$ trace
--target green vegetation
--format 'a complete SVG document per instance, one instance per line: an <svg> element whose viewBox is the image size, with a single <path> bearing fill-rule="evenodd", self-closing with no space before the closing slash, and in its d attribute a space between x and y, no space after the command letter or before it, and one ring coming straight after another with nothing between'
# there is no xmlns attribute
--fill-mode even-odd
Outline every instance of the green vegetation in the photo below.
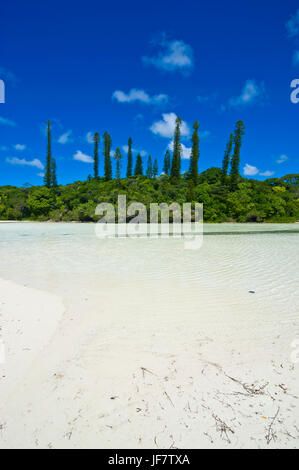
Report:
<svg viewBox="0 0 299 470"><path fill-rule="evenodd" d="M56 169L56 163L54 158L52 157L51 152L51 138L50 121L48 121L47 124L47 152L45 170L44 180L44 184L48 187L53 186L57 186Z"/></svg>
<svg viewBox="0 0 299 470"><path fill-rule="evenodd" d="M99 175L98 170L99 161L98 150L98 146L100 141L100 137L98 132L97 131L94 135L94 176L96 179Z"/></svg>
<svg viewBox="0 0 299 470"><path fill-rule="evenodd" d="M132 176L133 161L132 150L132 139L131 136L128 140L128 146L127 163L127 170L126 174L127 178Z"/></svg>
<svg viewBox="0 0 299 470"><path fill-rule="evenodd" d="M181 167L181 145L180 141L181 133L180 129L182 122L181 120L178 116L176 119L176 124L174 136L173 147L173 155L171 169L171 176L174 178L178 178L180 177Z"/></svg>
<svg viewBox="0 0 299 470"><path fill-rule="evenodd" d="M190 161L189 175L194 184L196 185L198 180L198 170L199 148L199 140L198 131L199 125L197 121L195 121L193 126L194 130L192 137L192 148L191 152Z"/></svg>
<svg viewBox="0 0 299 470"><path fill-rule="evenodd" d="M55 161L51 154L51 145L50 122L47 123L47 148L44 186L31 186L27 184L22 187L6 186L0 187L0 220L79 221L96 221L95 206L102 202L108 202L116 206L119 193L126 195L128 204L135 201L141 202L149 209L151 203L172 203L199 202L204 204L204 222L296 222L299 218L299 174L292 174L279 178L273 178L263 181L242 178L239 172L241 146L245 128L242 121L236 122L235 133L231 134L224 154L222 169L213 167L198 174L199 145L198 124L195 120L189 171L181 175L181 156L180 129L182 122L178 116L176 123L173 146L173 155L167 150L164 157L163 174L159 175L157 158L148 157L146 175L143 174L143 164L141 154L137 155L133 177L132 138L128 139L128 146L126 178L120 178L121 161L122 157L119 147L114 154L116 165L116 179L112 179L111 146L111 137L106 131L103 136L104 172L103 178L98 175L99 159L98 155L99 133L94 134L94 177L89 175L87 181L78 181L63 186L57 184Z"/></svg>
<svg viewBox="0 0 299 470"><path fill-rule="evenodd" d="M116 205L118 194L126 194L128 203L135 201L139 201L145 204L148 209L151 202L159 203L176 201L181 204L185 202L202 202L204 206L204 218L206 222L294 222L299 219L299 174L288 175L282 178L273 178L266 181L248 180L240 177L235 190L231 190L229 175L225 186L222 181L222 171L218 168L211 168L198 175L198 184L192 188L192 199L190 199L190 179L187 174L176 180L167 175L162 175L156 178L141 176L106 181L105 177L93 178L89 181L78 181L64 186L60 185L56 187L36 186L22 188L7 186L0 188L0 220L14 220L93 221L98 219L95 215L95 207L100 202L109 202Z"/></svg>

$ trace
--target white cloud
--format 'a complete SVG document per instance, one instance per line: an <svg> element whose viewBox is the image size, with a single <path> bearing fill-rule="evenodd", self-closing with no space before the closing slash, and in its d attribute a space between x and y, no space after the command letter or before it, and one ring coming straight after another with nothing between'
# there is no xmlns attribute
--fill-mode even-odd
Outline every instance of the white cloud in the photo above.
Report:
<svg viewBox="0 0 299 470"><path fill-rule="evenodd" d="M94 143L94 132L93 134L90 130L86 135L86 141L89 143Z"/></svg>
<svg viewBox="0 0 299 470"><path fill-rule="evenodd" d="M253 176L259 173L259 169L254 166L250 165L246 163L246 164L243 169L243 171L244 175L249 176Z"/></svg>
<svg viewBox="0 0 299 470"><path fill-rule="evenodd" d="M6 158L6 161L11 164L16 165L24 165L36 167L40 169L44 169L44 166L40 160L36 158L30 161L25 159L25 158L22 159L15 157L11 158Z"/></svg>
<svg viewBox="0 0 299 470"><path fill-rule="evenodd" d="M155 121L150 128L151 131L155 134L157 134L163 137L167 137L168 138L173 137L174 132L176 123L175 123L177 116L175 113L163 113L162 116L163 119L159 121ZM190 134L190 130L186 122L182 121L181 130L181 135L183 136L187 136Z"/></svg>
<svg viewBox="0 0 299 470"><path fill-rule="evenodd" d="M149 104L160 104L168 102L168 96L165 94L160 94L151 96L143 90L134 88L130 90L127 94L120 90L116 90L111 97L121 103L130 103L138 101L142 103Z"/></svg>
<svg viewBox="0 0 299 470"><path fill-rule="evenodd" d="M299 63L299 50L296 50L293 55L293 63L294 65L298 65Z"/></svg>
<svg viewBox="0 0 299 470"><path fill-rule="evenodd" d="M181 143L181 158L184 159L190 159L191 153L192 148L191 147L189 148L185 146L185 145ZM169 143L168 147L172 152L173 150L173 140Z"/></svg>
<svg viewBox="0 0 299 470"><path fill-rule="evenodd" d="M263 82L259 84L254 80L247 80L239 96L231 98L228 103L229 107L237 107L249 105L254 104L259 101L263 100L265 96L265 91Z"/></svg>
<svg viewBox="0 0 299 470"><path fill-rule="evenodd" d="M0 116L0 124L6 125L14 127L16 126L16 123L15 122L11 120Z"/></svg>
<svg viewBox="0 0 299 470"><path fill-rule="evenodd" d="M263 172L258 169L257 167L250 165L247 163L246 163L243 169L243 172L245 176L254 176L258 174L258 175L268 177L273 175L275 171L271 171L267 170Z"/></svg>
<svg viewBox="0 0 299 470"><path fill-rule="evenodd" d="M283 163L288 160L288 156L284 154L283 154L275 161L279 164Z"/></svg>
<svg viewBox="0 0 299 470"><path fill-rule="evenodd" d="M289 37L294 37L298 35L299 33L299 8L294 15L287 21L286 26L287 32Z"/></svg>
<svg viewBox="0 0 299 470"><path fill-rule="evenodd" d="M58 143L63 144L64 144L72 142L72 139L70 137L72 133L72 130L68 130L68 131L61 135L58 140Z"/></svg>
<svg viewBox="0 0 299 470"><path fill-rule="evenodd" d="M73 155L73 159L79 161L81 161L87 163L93 163L93 161L94 161L92 157L81 152L81 150L77 150L75 154Z"/></svg>
<svg viewBox="0 0 299 470"><path fill-rule="evenodd" d="M26 145L21 144L17 144L13 146L15 147L14 148L19 151L21 151L25 150L26 146Z"/></svg>
<svg viewBox="0 0 299 470"><path fill-rule="evenodd" d="M144 150L140 150L133 148L132 149L132 153L141 153L139 154L143 157L147 155L147 152ZM125 153L129 152L128 151L128 145L123 145L122 148Z"/></svg>
<svg viewBox="0 0 299 470"><path fill-rule="evenodd" d="M41 172L36 174L38 175L36 176L43 177L44 177L45 173Z"/></svg>
<svg viewBox="0 0 299 470"><path fill-rule="evenodd" d="M189 71L193 66L193 51L192 47L181 40L167 40L165 35L163 35L162 40L160 40L158 44L161 49L156 56L150 57L142 57L143 63L168 71L173 71L177 70L184 71Z"/></svg>

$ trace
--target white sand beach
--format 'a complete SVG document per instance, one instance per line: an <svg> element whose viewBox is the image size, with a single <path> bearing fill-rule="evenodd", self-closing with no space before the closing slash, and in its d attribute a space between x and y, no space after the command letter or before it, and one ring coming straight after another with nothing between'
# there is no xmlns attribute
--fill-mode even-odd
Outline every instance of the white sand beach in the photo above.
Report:
<svg viewBox="0 0 299 470"><path fill-rule="evenodd" d="M271 233L278 228L267 226L268 234L207 235L199 253L184 250L181 240L97 240L91 224L2 224L0 238L0 332L5 354L0 365L0 448L299 448L299 364L294 361L292 342L299 338L298 278L299 233ZM216 232L226 228L214 226L208 230ZM236 225L225 230L237 231ZM252 224L247 230L257 229Z"/></svg>

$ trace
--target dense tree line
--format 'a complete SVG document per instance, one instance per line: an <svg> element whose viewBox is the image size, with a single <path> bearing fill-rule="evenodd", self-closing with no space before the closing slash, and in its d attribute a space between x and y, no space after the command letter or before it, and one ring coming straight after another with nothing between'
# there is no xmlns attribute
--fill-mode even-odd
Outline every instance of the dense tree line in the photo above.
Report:
<svg viewBox="0 0 299 470"><path fill-rule="evenodd" d="M264 181L240 178L236 188L231 189L231 176L227 174L227 179L224 185L222 169L217 168L211 168L198 175L198 181L196 185L192 184L192 192L190 193L190 179L187 173L176 181L164 174L154 178L150 178L145 175L132 176L128 178L116 179L106 181L105 176L96 179L92 178L88 181L78 181L71 184L56 187L36 186L19 188L11 186L0 187L0 220L14 220L92 221L97 220L95 213L95 207L100 202L109 202L116 205L118 194L126 194L128 202L139 201L145 204L148 209L151 202L159 203L176 201L181 204L185 202L202 202L204 206L204 221L211 222L294 222L299 219L299 174L286 175L282 178L274 178Z"/></svg>
<svg viewBox="0 0 299 470"><path fill-rule="evenodd" d="M118 194L126 194L128 203L135 201L143 202L149 209L150 203L193 202L200 202L204 204L204 218L206 222L296 222L299 218L299 174L293 174L280 178L273 178L263 181L242 178L239 171L242 140L245 132L245 127L242 121L237 121L234 132L230 134L223 157L222 168L211 168L199 174L198 167L200 154L199 147L199 123L195 121L193 127L192 144L189 169L186 173L181 173L181 120L178 116L175 127L172 156L168 149L165 153L162 172L159 177L158 160L148 156L146 166L139 152L133 169L132 137L128 139L125 178L121 178L121 172L123 157L118 146L113 155L116 167L116 179L112 179L112 161L111 152L112 140L107 131L103 134L103 153L104 175L99 177L100 152L99 145L101 140L98 132L94 133L94 174L89 176L87 181L79 181L63 186L57 184L55 160L52 156L50 122L47 123L47 147L44 182L44 186L25 186L21 188L10 186L0 187L0 220L12 220L96 221L95 208L99 202L109 202L116 205Z"/></svg>

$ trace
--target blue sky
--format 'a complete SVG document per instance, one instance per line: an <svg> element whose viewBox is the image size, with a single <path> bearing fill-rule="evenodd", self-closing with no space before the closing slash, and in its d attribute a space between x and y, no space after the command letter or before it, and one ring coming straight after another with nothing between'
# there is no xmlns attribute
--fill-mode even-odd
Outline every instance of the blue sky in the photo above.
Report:
<svg viewBox="0 0 299 470"><path fill-rule="evenodd" d="M5 82L5 103L0 103L0 185L41 184L46 152L45 121L52 120L53 155L56 159L59 184L85 179L92 170L93 145L89 141L90 133L97 131L102 135L106 129L111 134L113 149L120 146L123 156L123 171L126 165L125 151L128 137L132 136L134 149L143 153L145 163L148 153L157 158L161 169L164 152L171 144L174 120L178 114L183 121L183 171L189 167L190 140L194 119L200 123L200 171L212 166L220 166L226 142L238 119L242 119L246 126L241 158L241 174L260 179L299 171L298 136L298 121L299 105L290 101L290 82L299 77L299 16L298 1L286 0L200 1L152 1L145 4L135 1L101 2L97 1L71 2L55 0L51 2L7 2L1 7L0 30L0 78ZM102 173L103 158L100 167Z"/></svg>

